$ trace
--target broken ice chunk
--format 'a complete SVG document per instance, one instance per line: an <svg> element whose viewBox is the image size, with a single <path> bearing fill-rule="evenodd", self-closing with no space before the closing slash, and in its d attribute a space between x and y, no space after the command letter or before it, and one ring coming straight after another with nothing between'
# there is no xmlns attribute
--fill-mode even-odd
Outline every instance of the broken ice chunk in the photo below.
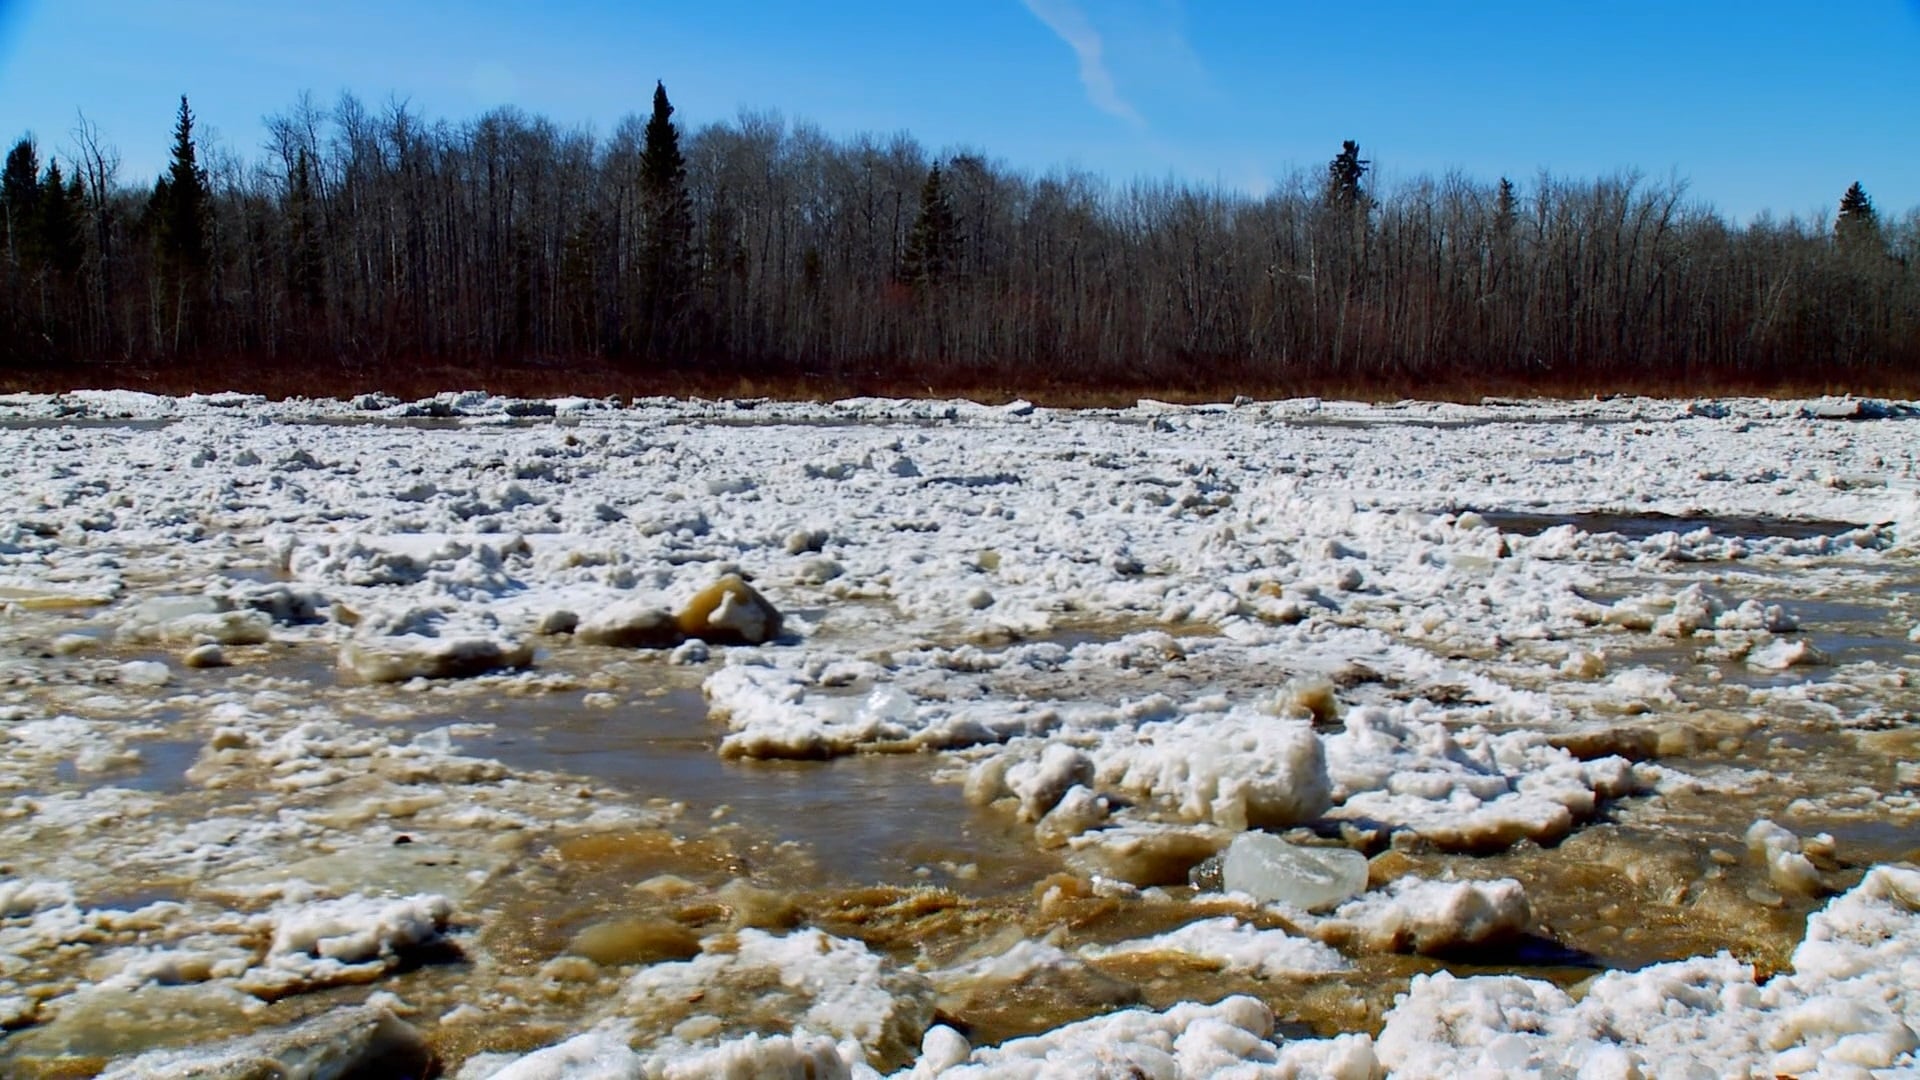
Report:
<svg viewBox="0 0 1920 1080"><path fill-rule="evenodd" d="M1342 848L1310 848L1297 846L1268 834L1249 831L1238 836L1227 849L1221 873L1226 890L1250 894L1262 902L1283 904L1309 911L1332 907L1364 892L1368 878L1368 861L1360 853Z"/></svg>
<svg viewBox="0 0 1920 1080"><path fill-rule="evenodd" d="M210 641L226 645L260 644L269 640L273 620L269 614L259 611L235 611L224 598L185 596L168 596L149 599L139 604L115 632L117 640L133 643L187 644Z"/></svg>
<svg viewBox="0 0 1920 1080"><path fill-rule="evenodd" d="M585 644L629 648L667 648L679 643L683 638L671 612L650 598L612 604L576 624L575 639Z"/></svg>
<svg viewBox="0 0 1920 1080"><path fill-rule="evenodd" d="M532 647L512 640L483 637L433 637L406 635L349 641L340 649L337 667L368 683L402 682L414 678L468 678L493 671L531 666L533 655Z"/></svg>
<svg viewBox="0 0 1920 1080"><path fill-rule="evenodd" d="M1745 833L1745 840L1749 851L1763 862L1767 869L1771 885L1782 892L1803 895L1817 895L1823 887L1818 871L1804 853L1802 843L1799 837L1768 819L1761 819L1754 822Z"/></svg>
<svg viewBox="0 0 1920 1080"><path fill-rule="evenodd" d="M1370 892L1342 905L1324 920L1305 929L1318 940L1337 947L1356 946L1370 950L1442 954L1465 948L1495 945L1517 938L1531 924L1531 910L1521 883L1510 878L1487 881L1432 881L1409 876L1400 878L1382 890Z"/></svg>
<svg viewBox="0 0 1920 1080"><path fill-rule="evenodd" d="M778 637L782 628L783 616L770 602L737 574L726 574L694 595L675 617L680 631L688 637L698 637L712 643L757 645Z"/></svg>
<svg viewBox="0 0 1920 1080"><path fill-rule="evenodd" d="M1749 653L1746 659L1748 666L1764 670L1783 671L1791 667L1825 664L1830 659L1806 640L1777 640Z"/></svg>

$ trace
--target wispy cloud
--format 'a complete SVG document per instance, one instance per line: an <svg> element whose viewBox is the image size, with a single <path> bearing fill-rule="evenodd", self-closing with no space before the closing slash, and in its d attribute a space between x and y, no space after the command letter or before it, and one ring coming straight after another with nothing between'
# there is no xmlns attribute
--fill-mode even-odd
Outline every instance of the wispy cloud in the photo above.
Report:
<svg viewBox="0 0 1920 1080"><path fill-rule="evenodd" d="M1136 126L1145 127L1144 119L1120 94L1105 60L1103 39L1074 0L1022 0L1028 10L1073 50L1079 62L1079 76L1089 100L1096 108Z"/></svg>

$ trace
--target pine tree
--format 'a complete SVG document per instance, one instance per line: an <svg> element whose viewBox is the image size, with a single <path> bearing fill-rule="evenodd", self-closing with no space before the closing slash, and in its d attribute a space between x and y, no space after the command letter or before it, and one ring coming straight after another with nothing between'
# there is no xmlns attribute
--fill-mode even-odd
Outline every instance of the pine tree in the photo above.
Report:
<svg viewBox="0 0 1920 1080"><path fill-rule="evenodd" d="M922 189L919 213L907 243L901 273L901 280L917 286L933 285L944 279L952 268L958 241L956 217L949 198L944 190L940 166L936 162L930 169Z"/></svg>
<svg viewBox="0 0 1920 1080"><path fill-rule="evenodd" d="M1880 247L1879 226L1875 209L1860 183L1856 181L1843 194L1835 224L1835 239L1841 246L1852 249L1867 249Z"/></svg>
<svg viewBox="0 0 1920 1080"><path fill-rule="evenodd" d="M687 190L685 161L679 148L678 130L671 120L673 110L663 84L657 81L651 116L645 130L640 165L641 195L647 223L642 252L641 310L645 323L645 349L656 356L670 351L680 343L681 331L689 314L686 309L693 282L692 240L694 223L691 200Z"/></svg>
<svg viewBox="0 0 1920 1080"><path fill-rule="evenodd" d="M1362 190L1362 180L1371 163L1360 158L1357 142L1345 139L1341 152L1329 163L1326 193L1326 200L1331 207L1345 211L1366 211L1371 209L1371 201Z"/></svg>

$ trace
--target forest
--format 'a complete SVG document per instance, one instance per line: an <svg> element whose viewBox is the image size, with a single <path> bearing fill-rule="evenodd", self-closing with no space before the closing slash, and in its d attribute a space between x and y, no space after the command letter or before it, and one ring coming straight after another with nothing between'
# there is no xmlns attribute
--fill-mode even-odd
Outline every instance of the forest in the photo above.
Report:
<svg viewBox="0 0 1920 1080"><path fill-rule="evenodd" d="M271 139L252 158L198 140L190 102L180 99L170 168L156 182L124 174L113 147L83 118L60 154L22 137L7 156L0 198L5 230L0 307L0 386L13 389L111 385L170 390L252 389L279 394L474 386L511 392L1000 392L1216 395L1359 391L1390 395L1496 392L1697 392L1778 388L1904 392L1920 385L1920 209L1884 219L1858 182L1839 197L1833 219L1729 221L1674 181L1625 172L1596 178L1424 176L1383 184L1355 141L1257 196L1219 186L1013 169L978 151L931 152L908 135L837 137L762 111L684 131L661 85L649 114L629 116L604 137L506 108L460 123L427 118L397 99L375 109L348 94L326 107L305 96L267 121Z"/></svg>

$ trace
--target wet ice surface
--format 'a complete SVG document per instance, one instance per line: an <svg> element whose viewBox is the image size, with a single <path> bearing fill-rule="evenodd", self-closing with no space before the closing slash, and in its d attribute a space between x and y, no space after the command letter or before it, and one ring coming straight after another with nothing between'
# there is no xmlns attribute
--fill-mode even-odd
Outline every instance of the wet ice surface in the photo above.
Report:
<svg viewBox="0 0 1920 1080"><path fill-rule="evenodd" d="M1177 1075L1564 1074L1596 1061L1622 1075L1913 1068L1920 878L1896 865L1919 847L1920 512L1911 410L1878 402L1281 403L1068 412L959 402L516 402L473 394L329 403L79 394L0 399L0 472L15 496L0 523L0 1070L10 1075L162 1075L294 1060L411 1061L431 1052L457 1076L690 1075L811 1068L816 1075ZM1365 892L1306 910L1223 890L1217 857L1250 828L1370 856Z"/></svg>

